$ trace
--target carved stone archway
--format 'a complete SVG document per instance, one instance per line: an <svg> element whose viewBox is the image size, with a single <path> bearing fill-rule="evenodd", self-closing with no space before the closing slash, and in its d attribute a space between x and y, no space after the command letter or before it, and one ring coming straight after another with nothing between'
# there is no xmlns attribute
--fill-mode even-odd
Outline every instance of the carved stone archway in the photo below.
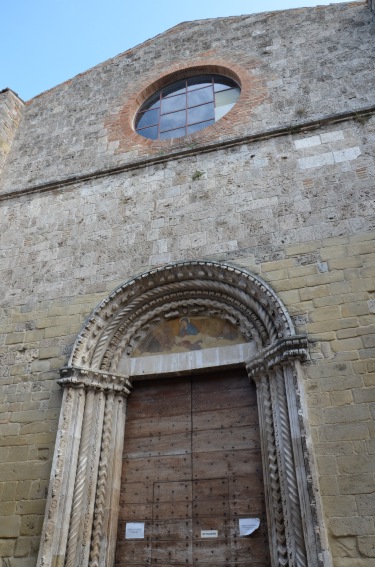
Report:
<svg viewBox="0 0 375 567"><path fill-rule="evenodd" d="M322 564L319 548L312 490L302 428L300 421L296 374L299 362L307 357L307 338L296 335L287 311L270 287L259 278L231 265L208 262L186 262L156 269L136 277L118 288L93 311L77 339L67 366L62 369L59 381L64 392L38 562L38 567L113 567L118 515L121 460L125 428L126 399L132 388L131 381L135 378L118 371L120 361L129 354L155 323L186 306L192 309L203 309L209 315L230 320L237 325L243 336L256 343L256 354L247 360L240 360L233 365L246 365L249 377L255 381L257 389L263 465L272 567L317 567Z"/></svg>

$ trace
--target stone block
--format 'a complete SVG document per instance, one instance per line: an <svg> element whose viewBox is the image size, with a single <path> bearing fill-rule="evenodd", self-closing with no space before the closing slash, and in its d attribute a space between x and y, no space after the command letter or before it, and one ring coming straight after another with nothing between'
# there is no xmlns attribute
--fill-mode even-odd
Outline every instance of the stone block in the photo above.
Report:
<svg viewBox="0 0 375 567"><path fill-rule="evenodd" d="M321 475L319 478L319 484L322 496L331 496L340 494L336 475Z"/></svg>
<svg viewBox="0 0 375 567"><path fill-rule="evenodd" d="M302 301L306 301L312 299L329 296L331 294L330 291L330 286L328 285L319 285L312 287L308 287L300 289L300 296Z"/></svg>
<svg viewBox="0 0 375 567"><path fill-rule="evenodd" d="M5 538L13 538L19 536L21 524L21 520L20 516L14 516L0 517L0 537L4 539Z"/></svg>
<svg viewBox="0 0 375 567"><path fill-rule="evenodd" d="M43 521L43 515L37 516L39 515L24 515L21 519L21 524L20 535L24 536L28 536L39 535L41 532Z"/></svg>
<svg viewBox="0 0 375 567"><path fill-rule="evenodd" d="M370 490L371 491L366 492L362 494L358 494L355 496L358 510L358 514L362 516L370 516L374 514L375 506L375 492Z"/></svg>
<svg viewBox="0 0 375 567"><path fill-rule="evenodd" d="M329 519L328 523L329 529L333 536L338 537L346 536L371 535L373 534L374 527L374 523L373 518L369 517L353 517L349 518L333 518Z"/></svg>
<svg viewBox="0 0 375 567"><path fill-rule="evenodd" d="M357 516L357 507L356 502L354 496L341 496L337 496L323 497L323 506L324 512L327 517L340 517Z"/></svg>
<svg viewBox="0 0 375 567"><path fill-rule="evenodd" d="M339 474L356 474L371 473L375 473L375 460L372 455L362 454L356 454L358 455L337 456L337 463Z"/></svg>
<svg viewBox="0 0 375 567"><path fill-rule="evenodd" d="M339 558L354 558L358 556L357 537L353 536L350 537L331 538L330 545L331 550L334 557Z"/></svg>
<svg viewBox="0 0 375 567"><path fill-rule="evenodd" d="M319 437L320 441L349 441L367 439L368 437L368 428L366 423L357 423L343 423L321 426L319 429Z"/></svg>
<svg viewBox="0 0 375 567"><path fill-rule="evenodd" d="M366 403L375 402L375 387L371 388L370 386L369 388L355 389L353 392L354 399L356 403L362 404Z"/></svg>
<svg viewBox="0 0 375 567"><path fill-rule="evenodd" d="M350 474L348 475L339 475L337 479L340 493L344 495L372 494L374 490L374 474Z"/></svg>
<svg viewBox="0 0 375 567"><path fill-rule="evenodd" d="M375 558L375 535L370 535L372 536L363 537L359 537L358 540L358 547L360 552L364 557Z"/></svg>
<svg viewBox="0 0 375 567"><path fill-rule="evenodd" d="M324 408L324 415L325 423L333 423L331 424L356 422L365 421L370 418L369 406L363 404L359 405L352 404L338 407Z"/></svg>
<svg viewBox="0 0 375 567"><path fill-rule="evenodd" d="M13 557L15 547L16 539L1 539L0 537L0 558L3 557Z"/></svg>
<svg viewBox="0 0 375 567"><path fill-rule="evenodd" d="M338 406L352 404L353 402L353 396L351 391L345 390L344 391L340 391L332 392L330 395L331 403L330 405L334 406Z"/></svg>

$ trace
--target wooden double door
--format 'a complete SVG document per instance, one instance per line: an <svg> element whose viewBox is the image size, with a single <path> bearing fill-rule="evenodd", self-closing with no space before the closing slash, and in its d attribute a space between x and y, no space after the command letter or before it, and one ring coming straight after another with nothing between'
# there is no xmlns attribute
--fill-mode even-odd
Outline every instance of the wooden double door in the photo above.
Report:
<svg viewBox="0 0 375 567"><path fill-rule="evenodd" d="M258 417L255 386L250 384L245 372L237 370L189 377L140 381L134 383L134 389L128 400L116 559L116 567L156 566L235 567L270 567L264 497ZM260 527L250 536L240 537L239 518L260 518ZM125 539L126 524L132 522L144 523L144 539Z"/></svg>

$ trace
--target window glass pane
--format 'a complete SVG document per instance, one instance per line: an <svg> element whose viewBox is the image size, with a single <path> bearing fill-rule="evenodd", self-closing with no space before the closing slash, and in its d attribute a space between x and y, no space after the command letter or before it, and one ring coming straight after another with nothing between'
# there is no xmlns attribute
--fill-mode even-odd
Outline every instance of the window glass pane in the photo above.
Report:
<svg viewBox="0 0 375 567"><path fill-rule="evenodd" d="M141 129L143 130L138 130L137 133L147 138L156 140L158 137L158 127L156 126L154 126L150 128Z"/></svg>
<svg viewBox="0 0 375 567"><path fill-rule="evenodd" d="M191 134L213 124L214 124L215 120L212 120L208 121L202 122L189 126L188 125L187 132L189 134Z"/></svg>
<svg viewBox="0 0 375 567"><path fill-rule="evenodd" d="M160 135L160 139L164 139L175 138L181 137L186 135L186 129L185 127L183 128L176 129L174 130L170 130L165 132L161 132Z"/></svg>
<svg viewBox="0 0 375 567"><path fill-rule="evenodd" d="M206 103L207 102L211 102L213 99L213 91L212 86L205 88L193 91L194 92L188 92L188 107L190 107Z"/></svg>
<svg viewBox="0 0 375 567"><path fill-rule="evenodd" d="M186 108L186 96L187 95L183 94L181 95L173 96L163 99L162 98L161 107L161 113L164 114Z"/></svg>
<svg viewBox="0 0 375 567"><path fill-rule="evenodd" d="M167 87L162 90L162 97L165 97L183 93L184 92L186 92L186 80L182 80L175 83Z"/></svg>
<svg viewBox="0 0 375 567"><path fill-rule="evenodd" d="M217 107L230 104L234 104L237 100L239 96L240 92L239 88L234 88L236 89L231 89L215 93L215 106Z"/></svg>
<svg viewBox="0 0 375 567"><path fill-rule="evenodd" d="M234 103L232 103L228 105L223 105L215 108L215 121L217 121L222 117L229 112L234 105Z"/></svg>
<svg viewBox="0 0 375 567"><path fill-rule="evenodd" d="M146 127L157 124L158 123L159 115L159 109L155 109L157 110L150 110L142 114L138 117L138 121L136 125L137 129Z"/></svg>
<svg viewBox="0 0 375 567"><path fill-rule="evenodd" d="M186 122L186 111L180 111L174 113L161 116L160 121L160 130L162 131L174 129L178 128L182 126L185 126Z"/></svg>
<svg viewBox="0 0 375 567"><path fill-rule="evenodd" d="M209 120L214 119L214 107L213 102L205 105L199 106L188 110L188 125L196 123Z"/></svg>
<svg viewBox="0 0 375 567"><path fill-rule="evenodd" d="M148 110L156 108L160 106L160 92L158 92L149 99L146 102L142 107L142 111Z"/></svg>
<svg viewBox="0 0 375 567"><path fill-rule="evenodd" d="M190 91L204 87L212 85L212 77L207 75L207 76L203 75L201 76L193 77L187 80L188 86L188 90Z"/></svg>
<svg viewBox="0 0 375 567"><path fill-rule="evenodd" d="M218 75L199 75L177 81L158 91L145 102L137 113L135 121L135 130L141 135L151 139L165 139L184 136L200 130L212 124L226 114L233 106L239 97L240 89L232 79Z"/></svg>
<svg viewBox="0 0 375 567"><path fill-rule="evenodd" d="M218 76L214 76L214 88L215 92L225 90L229 88L237 87L237 84L231 79L223 77Z"/></svg>

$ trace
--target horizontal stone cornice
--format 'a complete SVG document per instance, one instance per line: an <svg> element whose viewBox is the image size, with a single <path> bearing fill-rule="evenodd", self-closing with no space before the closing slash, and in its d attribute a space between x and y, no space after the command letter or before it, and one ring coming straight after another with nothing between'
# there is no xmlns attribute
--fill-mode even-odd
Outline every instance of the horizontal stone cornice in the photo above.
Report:
<svg viewBox="0 0 375 567"><path fill-rule="evenodd" d="M326 115L314 120L300 120L288 125L281 126L249 135L209 144L204 144L179 150L174 152L168 152L159 156L142 159L117 166L74 175L65 178L49 181L35 185L31 185L0 194L0 201L24 196L26 195L52 191L61 188L73 187L81 183L86 183L92 180L109 177L123 173L184 158L251 143L316 130L323 127L351 120L362 121L372 116L375 112L375 106L372 105L355 110L344 111L339 113Z"/></svg>

